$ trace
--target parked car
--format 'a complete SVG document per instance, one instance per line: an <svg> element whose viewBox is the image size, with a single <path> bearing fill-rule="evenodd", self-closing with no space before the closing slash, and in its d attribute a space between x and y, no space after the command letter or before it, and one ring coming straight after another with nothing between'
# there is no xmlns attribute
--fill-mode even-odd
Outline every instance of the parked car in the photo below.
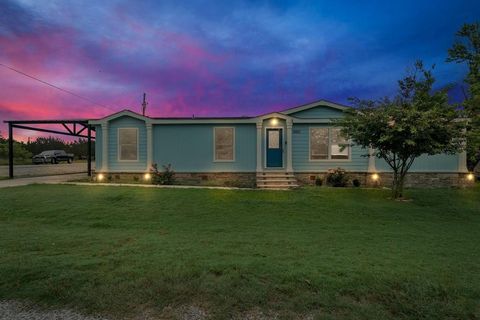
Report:
<svg viewBox="0 0 480 320"><path fill-rule="evenodd" d="M32 158L32 162L35 164L43 164L48 163L55 164L64 161L71 163L73 162L74 156L73 154L68 154L63 150L47 150L49 151L44 151L37 155L36 155Z"/></svg>

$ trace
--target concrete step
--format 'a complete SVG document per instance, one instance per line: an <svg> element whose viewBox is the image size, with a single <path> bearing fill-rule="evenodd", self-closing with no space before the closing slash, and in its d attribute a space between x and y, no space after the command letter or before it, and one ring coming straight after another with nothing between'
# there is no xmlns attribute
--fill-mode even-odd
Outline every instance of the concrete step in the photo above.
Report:
<svg viewBox="0 0 480 320"><path fill-rule="evenodd" d="M274 175L271 174L267 175L258 175L255 177L260 178L268 178L273 177L271 178L280 177L289 177L294 178L294 175L289 175L285 174L279 175L281 174Z"/></svg>
<svg viewBox="0 0 480 320"><path fill-rule="evenodd" d="M275 185L257 185L258 188L263 189L289 189L299 187L297 184L277 184Z"/></svg>
<svg viewBox="0 0 480 320"><path fill-rule="evenodd" d="M255 178L260 179L295 179L295 176L291 175L266 175L264 176L258 176Z"/></svg>
<svg viewBox="0 0 480 320"><path fill-rule="evenodd" d="M293 173L289 172L260 172L255 174L259 175L293 175Z"/></svg>
<svg viewBox="0 0 480 320"><path fill-rule="evenodd" d="M257 173L256 177L257 183L257 187L261 189L278 190L286 190L294 188L299 187L298 183L293 173L289 172L281 171L269 171L267 172Z"/></svg>
<svg viewBox="0 0 480 320"><path fill-rule="evenodd" d="M298 182L294 179L268 179L258 180L257 178L257 183L269 183L273 184L278 183L295 183Z"/></svg>

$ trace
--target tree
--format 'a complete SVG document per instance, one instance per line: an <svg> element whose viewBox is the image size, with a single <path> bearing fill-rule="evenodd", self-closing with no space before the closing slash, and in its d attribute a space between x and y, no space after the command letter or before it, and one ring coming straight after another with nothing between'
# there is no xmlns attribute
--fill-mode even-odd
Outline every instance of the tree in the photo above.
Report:
<svg viewBox="0 0 480 320"><path fill-rule="evenodd" d="M13 148L14 152L15 160L24 160L29 159L33 156L32 155L26 148L25 144L20 142L14 141L13 144ZM9 148L8 143L8 139L3 138L3 137L0 131L0 159L8 159Z"/></svg>
<svg viewBox="0 0 480 320"><path fill-rule="evenodd" d="M398 82L399 88L397 95L393 99L385 98L375 101L352 98L355 107L348 112L343 119L336 121L337 125L342 126L342 133L356 144L366 148L374 148L374 156L384 159L393 171L393 179L392 194L395 199L403 197L403 188L406 174L417 157L425 154L432 155L442 153L452 154L461 151L463 146L463 131L464 123L458 119L458 113L454 107L449 105L446 89L433 92L432 87L435 81L431 71L424 68L422 62L418 60L410 74Z"/></svg>
<svg viewBox="0 0 480 320"><path fill-rule="evenodd" d="M76 158L81 159L86 159L88 152L88 140L81 138L75 141L67 142L60 138L50 136L48 137L38 137L33 141L29 141L26 145L27 150L34 154L38 154L43 151L50 150L63 150L69 153L73 153ZM95 143L96 142L92 141L92 156L94 153L95 147Z"/></svg>
<svg viewBox="0 0 480 320"><path fill-rule="evenodd" d="M467 142L467 151L469 166L471 170L480 160L480 22L470 24L464 24L456 34L457 38L454 44L448 51L447 62L467 63L469 71L465 80L468 87L463 104L465 115L469 120L466 128L467 132L466 138Z"/></svg>
<svg viewBox="0 0 480 320"><path fill-rule="evenodd" d="M59 138L49 136L51 137L38 137L33 141L29 141L26 146L29 151L34 154L38 154L42 152L42 151L51 150L65 150L66 145L65 141Z"/></svg>

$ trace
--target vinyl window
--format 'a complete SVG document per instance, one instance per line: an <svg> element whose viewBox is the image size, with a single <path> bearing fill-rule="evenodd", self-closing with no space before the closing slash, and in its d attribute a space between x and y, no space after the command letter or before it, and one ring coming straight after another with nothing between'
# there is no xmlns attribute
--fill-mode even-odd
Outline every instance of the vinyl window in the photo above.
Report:
<svg viewBox="0 0 480 320"><path fill-rule="evenodd" d="M214 130L214 161L234 161L235 137L235 131L233 127L215 127Z"/></svg>
<svg viewBox="0 0 480 320"><path fill-rule="evenodd" d="M347 141L341 134L341 130L338 128L331 128L330 131L330 150L331 150L330 154L330 158L333 159L349 159L349 145Z"/></svg>
<svg viewBox="0 0 480 320"><path fill-rule="evenodd" d="M339 128L325 128L310 128L310 160L314 161L317 160L346 160L350 159L350 146L347 140L342 136Z"/></svg>
<svg viewBox="0 0 480 320"><path fill-rule="evenodd" d="M323 160L328 159L328 155L329 133L329 128L310 128L310 160Z"/></svg>
<svg viewBox="0 0 480 320"><path fill-rule="evenodd" d="M119 161L138 161L138 128L118 128L118 143Z"/></svg>

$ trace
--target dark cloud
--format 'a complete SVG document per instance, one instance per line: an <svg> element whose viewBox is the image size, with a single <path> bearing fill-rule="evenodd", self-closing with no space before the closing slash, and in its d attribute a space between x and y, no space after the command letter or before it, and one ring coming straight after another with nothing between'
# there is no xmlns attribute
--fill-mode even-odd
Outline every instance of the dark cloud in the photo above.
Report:
<svg viewBox="0 0 480 320"><path fill-rule="evenodd" d="M375 98L393 94L396 89L396 81L416 59L424 59L427 64L437 64L435 71L439 86L461 82L466 70L458 65L445 63L446 51L452 42L454 34L463 21L471 21L480 10L480 3L465 1L436 1L369 2L303 1L191 1L187 4L176 1L150 1L130 2L104 1L96 3L81 1L54 1L23 4L9 0L0 2L0 60L116 109L138 108L143 91L148 92L150 113L157 115L253 115L297 105L317 99L326 99L348 104L348 97ZM52 114L83 114L87 117L112 112L56 92L45 93L46 88L16 75L5 76L7 71L1 69L0 84L9 91L3 94L2 108L28 110L29 105L41 104ZM452 95L456 100L459 96L458 85ZM26 91L32 92L28 97L18 93Z"/></svg>
<svg viewBox="0 0 480 320"><path fill-rule="evenodd" d="M33 12L27 9L23 6L12 0L2 0L0 7L0 35L15 37L13 36L20 36L28 34L34 34L40 31L40 29L53 28L54 26Z"/></svg>

